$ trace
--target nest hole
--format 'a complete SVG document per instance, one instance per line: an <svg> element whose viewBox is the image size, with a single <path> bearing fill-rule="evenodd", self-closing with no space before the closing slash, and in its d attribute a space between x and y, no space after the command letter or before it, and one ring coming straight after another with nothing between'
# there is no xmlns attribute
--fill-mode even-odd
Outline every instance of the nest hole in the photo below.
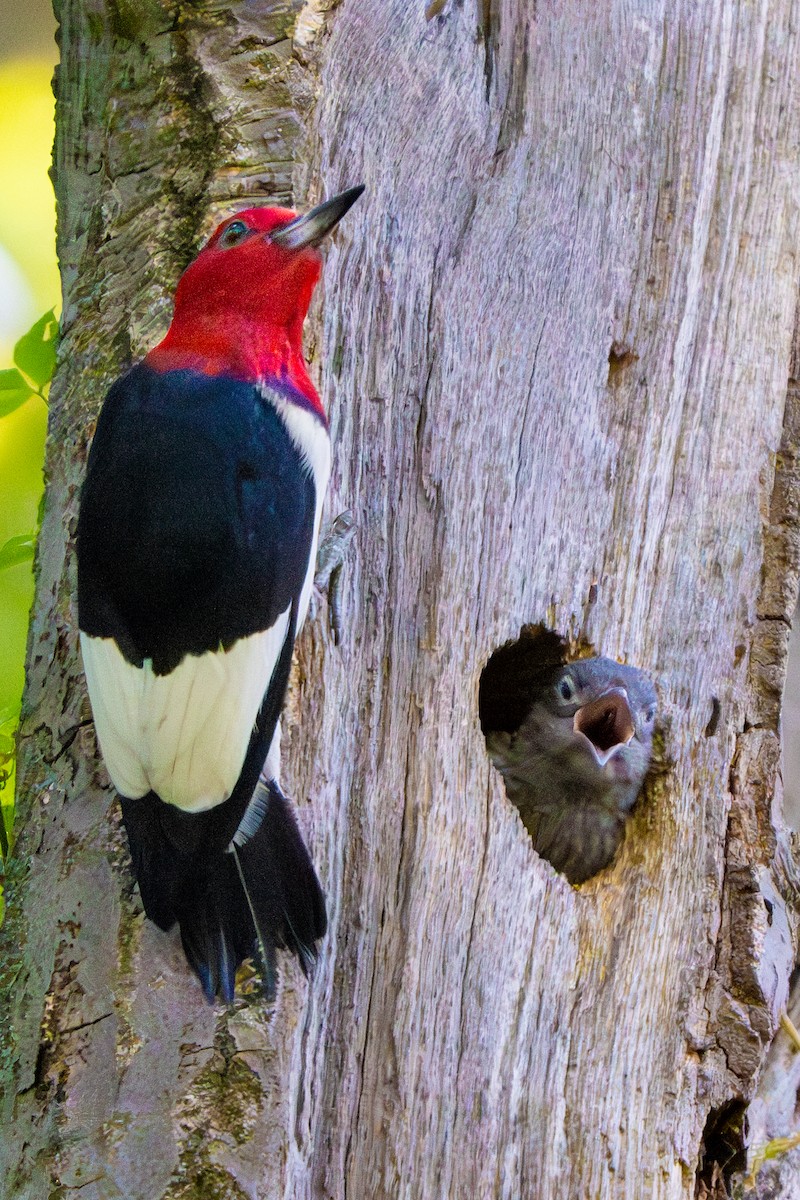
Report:
<svg viewBox="0 0 800 1200"><path fill-rule="evenodd" d="M479 718L484 736L494 732L514 733L521 725L531 707L531 697L550 683L567 660L568 640L542 625L530 625L522 628L518 639L504 644L491 655L481 674L479 686Z"/></svg>
<svg viewBox="0 0 800 1200"><path fill-rule="evenodd" d="M572 640L541 624L522 628L519 638L498 648L487 661L479 682L479 717L489 758L504 780L506 796L517 811L537 853L576 886L610 866L625 835L627 819L639 797L650 765L657 693L644 671L598 655L589 642Z"/></svg>
<svg viewBox="0 0 800 1200"><path fill-rule="evenodd" d="M479 686L479 718L484 736L494 732L515 733L531 709L532 698L553 682L563 666L569 661L595 654L594 648L586 641L575 642L542 624L523 625L518 639L503 644L489 658L481 674Z"/></svg>

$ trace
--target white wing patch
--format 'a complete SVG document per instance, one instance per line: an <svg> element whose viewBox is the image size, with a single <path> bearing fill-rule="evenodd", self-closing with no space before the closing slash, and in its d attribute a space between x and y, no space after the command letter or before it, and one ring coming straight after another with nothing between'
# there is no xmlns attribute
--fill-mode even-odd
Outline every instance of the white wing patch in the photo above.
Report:
<svg viewBox="0 0 800 1200"><path fill-rule="evenodd" d="M291 604L270 629L238 640L229 650L186 656L169 675L156 676L148 659L141 669L127 662L113 639L80 635L86 677L100 749L114 785L124 797L137 798L152 790L164 801L188 812L202 812L227 800L239 777L261 703L269 685L288 630Z"/></svg>

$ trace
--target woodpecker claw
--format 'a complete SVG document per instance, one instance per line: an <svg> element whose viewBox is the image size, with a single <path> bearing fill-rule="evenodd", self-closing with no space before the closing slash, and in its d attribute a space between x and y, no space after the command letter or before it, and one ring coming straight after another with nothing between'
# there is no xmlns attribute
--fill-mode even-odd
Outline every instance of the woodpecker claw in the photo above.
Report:
<svg viewBox="0 0 800 1200"><path fill-rule="evenodd" d="M320 538L314 581L317 588L323 592L328 586L333 572L343 564L350 544L355 534L355 519L352 511L348 509L339 514L330 524Z"/></svg>
<svg viewBox="0 0 800 1200"><path fill-rule="evenodd" d="M341 632L340 593L342 570L348 549L355 534L355 519L351 510L345 510L335 518L320 539L314 583L317 591L321 593L327 590L329 627L334 644L339 645Z"/></svg>

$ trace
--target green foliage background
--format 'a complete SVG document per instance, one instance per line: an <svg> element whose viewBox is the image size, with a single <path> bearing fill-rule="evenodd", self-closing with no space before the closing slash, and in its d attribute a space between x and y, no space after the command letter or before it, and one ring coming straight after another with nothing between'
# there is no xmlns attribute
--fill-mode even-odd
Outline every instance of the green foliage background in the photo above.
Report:
<svg viewBox="0 0 800 1200"><path fill-rule="evenodd" d="M0 849L5 855L6 831L11 831L14 793L14 738L22 697L27 629L33 594L32 551L43 485L42 465L47 423L46 395L55 353L55 324L51 311L14 345L15 338L39 311L53 304L60 292L55 249L55 203L48 174L53 136L54 112L51 79L54 55L52 15L48 43L47 23L43 18L35 44L26 34L21 57L0 62L0 168L4 185L0 190L0 297L5 321L0 328L0 803L3 819L0 825ZM19 23L30 31L32 13L24 7L19 10ZM0 886L0 912L2 916L2 890Z"/></svg>
<svg viewBox="0 0 800 1200"><path fill-rule="evenodd" d="M38 320L30 330L16 343L13 354L14 366L0 371L0 420L6 419L29 404L37 401L46 408L48 388L55 368L58 323L52 309ZM3 819L0 823L0 850L4 858L8 854L10 829L13 816L13 792L15 756L14 733L19 718L21 689L19 695L14 692L4 697L6 703L0 710L0 799ZM36 525L32 523L26 530L12 534L0 546L0 595L5 591L13 591L13 576L22 574L29 593L31 582L31 566L35 551ZM28 605L23 611L15 612L12 606L5 614L6 623L10 620L12 636L15 615L18 627L23 630L27 624ZM21 669L20 646L21 638L17 635L15 646L13 636L9 649L17 651L17 661L11 665ZM11 670L6 685L7 693L15 681ZM41 457L36 446L32 460L38 465ZM10 587L4 587L7 575L12 577ZM19 445L11 442L12 449L19 449Z"/></svg>

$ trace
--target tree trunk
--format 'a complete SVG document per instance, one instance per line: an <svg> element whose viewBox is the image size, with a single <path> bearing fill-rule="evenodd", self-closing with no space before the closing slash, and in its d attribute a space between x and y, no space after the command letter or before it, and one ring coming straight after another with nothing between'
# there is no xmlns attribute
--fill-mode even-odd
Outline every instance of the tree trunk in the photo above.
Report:
<svg viewBox="0 0 800 1200"><path fill-rule="evenodd" d="M565 4L550 0L411 0L62 0L56 167L65 330L54 388L20 766L18 837L2 951L2 1193L10 1197L151 1200L242 1198L597 1200L718 1196L741 1168L741 1119L788 997L798 884L781 813L779 718L790 618L797 595L800 415L796 365L787 395L800 246L800 4L795 0ZM299 641L287 722L286 779L327 893L331 927L310 985L287 958L273 1009L245 997L230 1011L206 1006L175 939L144 920L112 791L95 751L76 642L73 542L78 495L94 419L109 381L164 331L176 278L219 213L252 196L303 205L360 181L369 189L332 244L308 337L333 425L334 467L328 515L351 507L359 528L343 572L341 643L334 645L323 604ZM476 710L479 675L491 652L532 621L648 670L659 685L665 768L644 793L613 865L577 889L537 856L487 757Z"/></svg>

